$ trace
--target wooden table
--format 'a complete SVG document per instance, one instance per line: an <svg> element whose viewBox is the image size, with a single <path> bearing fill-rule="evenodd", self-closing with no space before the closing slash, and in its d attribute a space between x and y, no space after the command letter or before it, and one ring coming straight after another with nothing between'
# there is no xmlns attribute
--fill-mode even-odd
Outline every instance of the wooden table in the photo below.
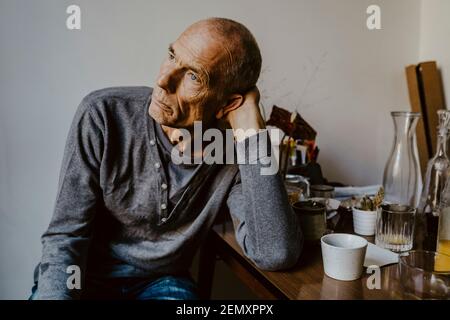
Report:
<svg viewBox="0 0 450 320"><path fill-rule="evenodd" d="M298 263L294 268L280 272L270 272L260 270L248 259L244 255L234 236L234 231L231 221L214 226L200 255L199 282L200 296L206 299L210 297L215 262L217 258L222 259L241 281L249 287L261 299L290 299L294 300L345 299L403 299L402 291L398 280L397 265L386 266L381 268L381 289L367 289L367 279L372 274L367 274L365 268L362 279L351 281L340 281L330 278L324 274L320 245L306 244Z"/></svg>

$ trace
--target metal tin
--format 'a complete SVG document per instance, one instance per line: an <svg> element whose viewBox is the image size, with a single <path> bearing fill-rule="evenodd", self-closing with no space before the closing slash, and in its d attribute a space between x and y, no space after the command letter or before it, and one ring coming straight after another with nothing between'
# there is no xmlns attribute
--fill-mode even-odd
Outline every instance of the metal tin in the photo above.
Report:
<svg viewBox="0 0 450 320"><path fill-rule="evenodd" d="M311 197L328 198L333 198L334 196L334 188L333 186L323 185L311 185L310 188Z"/></svg>
<svg viewBox="0 0 450 320"><path fill-rule="evenodd" d="M299 218L300 222L301 228L303 232L305 240L314 241L320 240L320 239L326 231L326 206L322 203L317 202L313 201L302 201L293 204L293 208Z"/></svg>

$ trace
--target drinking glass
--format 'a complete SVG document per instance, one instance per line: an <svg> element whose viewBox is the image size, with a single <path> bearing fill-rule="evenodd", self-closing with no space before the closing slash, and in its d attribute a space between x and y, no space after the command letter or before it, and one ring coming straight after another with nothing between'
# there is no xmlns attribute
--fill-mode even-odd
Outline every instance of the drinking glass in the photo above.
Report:
<svg viewBox="0 0 450 320"><path fill-rule="evenodd" d="M298 186L286 183L285 182L285 186L288 196L289 203L291 204L291 205L297 202L302 200L302 194L303 190L299 187Z"/></svg>
<svg viewBox="0 0 450 320"><path fill-rule="evenodd" d="M375 241L376 245L389 250L397 252L402 252L411 250L413 246L414 228L416 208L410 206L395 204L382 204L377 211L376 232Z"/></svg>
<svg viewBox="0 0 450 320"><path fill-rule="evenodd" d="M286 188L288 188L288 186L292 186L297 187L301 189L301 191L299 195L299 199L296 201L303 201L309 198L309 193L310 191L308 178L302 176L297 174L286 174L285 181Z"/></svg>
<svg viewBox="0 0 450 320"><path fill-rule="evenodd" d="M450 299L450 256L445 255L430 251L411 251L400 255L398 264L400 281L405 298L416 299ZM447 265L447 268L443 270L441 265Z"/></svg>

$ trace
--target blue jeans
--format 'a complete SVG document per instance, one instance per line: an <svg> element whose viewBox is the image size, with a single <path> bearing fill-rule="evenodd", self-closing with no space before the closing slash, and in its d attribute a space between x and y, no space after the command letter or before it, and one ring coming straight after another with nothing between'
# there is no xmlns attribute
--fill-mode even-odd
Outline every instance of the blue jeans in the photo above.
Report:
<svg viewBox="0 0 450 320"><path fill-rule="evenodd" d="M165 276L157 279L137 278L87 278L83 290L81 299L94 300L194 300L198 299L196 286L190 277L169 276ZM37 282L32 289L32 294L29 299L33 300L36 295L37 287Z"/></svg>

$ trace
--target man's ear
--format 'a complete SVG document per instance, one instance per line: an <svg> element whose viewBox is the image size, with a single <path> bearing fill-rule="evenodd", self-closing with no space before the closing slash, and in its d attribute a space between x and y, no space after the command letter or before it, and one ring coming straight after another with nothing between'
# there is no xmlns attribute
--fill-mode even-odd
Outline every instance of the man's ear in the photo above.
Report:
<svg viewBox="0 0 450 320"><path fill-rule="evenodd" d="M216 118L219 119L223 118L225 116L230 112L240 107L244 101L244 96L240 94L231 94L227 100L227 101L224 106L219 109L216 114Z"/></svg>

